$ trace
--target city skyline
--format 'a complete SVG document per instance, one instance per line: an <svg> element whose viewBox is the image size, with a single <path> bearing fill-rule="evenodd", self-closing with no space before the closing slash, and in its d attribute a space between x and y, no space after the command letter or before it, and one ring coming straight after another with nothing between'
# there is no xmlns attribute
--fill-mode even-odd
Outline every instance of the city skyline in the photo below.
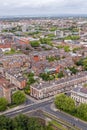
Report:
<svg viewBox="0 0 87 130"><path fill-rule="evenodd" d="M0 16L4 16L21 15L38 16L43 16L47 15L45 16L52 15L60 15L67 14L65 15L72 14L70 15L75 14L73 15L80 14L87 14L87 1L85 0L71 0L73 1L65 0L67 1L61 0L46 0L42 1L38 0L22 0L16 1L18 0L13 1L9 0L0 0Z"/></svg>

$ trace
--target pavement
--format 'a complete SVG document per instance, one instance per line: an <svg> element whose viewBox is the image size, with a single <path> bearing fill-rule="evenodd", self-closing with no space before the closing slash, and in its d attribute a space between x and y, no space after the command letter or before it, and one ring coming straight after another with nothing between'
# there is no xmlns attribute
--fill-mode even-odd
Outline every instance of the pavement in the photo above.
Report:
<svg viewBox="0 0 87 130"><path fill-rule="evenodd" d="M74 117L64 113L64 112L59 111L55 111L54 108L52 111L52 106L51 105L53 104L49 104L47 105L42 109L45 111L49 113L50 114L51 114L56 117L71 124L74 126L75 126L81 129L82 130L87 130L87 123L81 120L78 120L78 119Z"/></svg>
<svg viewBox="0 0 87 130"><path fill-rule="evenodd" d="M42 101L41 103L41 101L36 103L33 103L28 105L22 106L18 108L7 111L2 113L4 115L8 116L9 117L13 117L17 115L23 113L21 114L25 113L39 109L45 108L43 107L53 102L52 98L51 100L47 101L49 100Z"/></svg>
<svg viewBox="0 0 87 130"><path fill-rule="evenodd" d="M33 103L29 104L30 101L28 101L27 106L26 104L22 106L17 107L8 111L6 111L0 114L3 114L9 117L13 117L17 115L23 113L21 114L26 113L28 113L32 111L38 110L39 109L45 111L50 114L54 116L59 119L61 119L61 120L69 123L73 125L73 126L77 126L78 127L82 130L87 130L87 123L81 120L78 120L78 119L74 117L64 113L65 112L58 111L56 110L54 105L53 104L53 99L51 98L43 100L40 101L34 102L31 101Z"/></svg>

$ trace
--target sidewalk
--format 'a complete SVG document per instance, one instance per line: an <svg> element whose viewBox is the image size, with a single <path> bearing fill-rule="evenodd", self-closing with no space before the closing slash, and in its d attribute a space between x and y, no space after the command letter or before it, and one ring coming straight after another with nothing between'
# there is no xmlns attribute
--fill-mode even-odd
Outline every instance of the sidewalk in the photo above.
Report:
<svg viewBox="0 0 87 130"><path fill-rule="evenodd" d="M58 111L66 115L66 116L70 116L71 117L76 121L80 121L86 124L87 124L87 122L83 120L82 120L79 118L69 114L63 111L56 108L54 102L51 106L51 110L55 111L56 113Z"/></svg>
<svg viewBox="0 0 87 130"><path fill-rule="evenodd" d="M33 103L29 104L25 105L27 104L23 104L13 108L10 108L3 112L0 112L0 115L2 115L12 111L16 111L15 110L23 108L29 106L33 105L35 103Z"/></svg>
<svg viewBox="0 0 87 130"><path fill-rule="evenodd" d="M37 100L29 96L27 98L32 101L34 102L30 104L26 104L26 103L16 107L12 108L9 109L3 112L0 112L0 115L6 114L6 113L17 110L18 109L22 109L22 108L30 106L36 104L41 103L47 101L49 102L51 100L52 103L53 97L45 98L47 99Z"/></svg>

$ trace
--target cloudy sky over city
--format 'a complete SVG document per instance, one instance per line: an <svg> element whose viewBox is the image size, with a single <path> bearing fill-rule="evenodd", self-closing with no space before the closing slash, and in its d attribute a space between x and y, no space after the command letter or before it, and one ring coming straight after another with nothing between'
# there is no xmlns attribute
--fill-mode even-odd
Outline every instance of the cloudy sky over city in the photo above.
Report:
<svg viewBox="0 0 87 130"><path fill-rule="evenodd" d="M68 14L87 14L87 0L0 0L0 16L7 15L28 15L32 16L37 15L37 16L42 15L53 15Z"/></svg>

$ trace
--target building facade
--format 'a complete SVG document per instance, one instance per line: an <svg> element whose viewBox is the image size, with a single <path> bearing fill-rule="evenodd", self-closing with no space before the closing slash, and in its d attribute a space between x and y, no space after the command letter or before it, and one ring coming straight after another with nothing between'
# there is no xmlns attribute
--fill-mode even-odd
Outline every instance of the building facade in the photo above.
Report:
<svg viewBox="0 0 87 130"><path fill-rule="evenodd" d="M80 104L78 103L87 103L87 88L85 88L81 86L79 87L77 87L72 90L71 91L71 98L75 100L76 102L76 103Z"/></svg>
<svg viewBox="0 0 87 130"><path fill-rule="evenodd" d="M76 85L84 83L87 81L87 72L83 72L85 73L78 74L73 76L71 76L68 78L64 78L57 81L51 82L52 81L48 82L44 82L37 84L33 84L35 85L30 86L30 92L31 96L37 99L41 99L46 98L51 96L55 96L56 94L72 90Z"/></svg>

